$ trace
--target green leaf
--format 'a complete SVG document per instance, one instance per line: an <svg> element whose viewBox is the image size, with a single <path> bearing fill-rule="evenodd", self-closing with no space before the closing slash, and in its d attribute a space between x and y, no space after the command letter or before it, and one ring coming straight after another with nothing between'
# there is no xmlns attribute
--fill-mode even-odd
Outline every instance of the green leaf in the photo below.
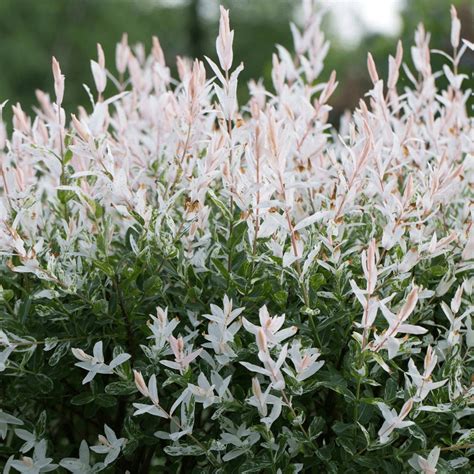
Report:
<svg viewBox="0 0 474 474"><path fill-rule="evenodd" d="M390 378L391 379L388 379L385 385L385 390L384 399L385 403L389 404L396 399L397 389L398 388L397 383L395 380Z"/></svg>
<svg viewBox="0 0 474 474"><path fill-rule="evenodd" d="M313 391L319 387L324 387L343 395L345 399L352 402L356 399L354 395L347 387L347 382L342 376L339 372L333 371L329 372L327 371L325 372L318 372L317 376L323 379L313 381L305 385L304 393L305 392Z"/></svg>
<svg viewBox="0 0 474 474"><path fill-rule="evenodd" d="M22 301L20 306L19 317L22 323L25 323L29 315L31 307L32 300L29 296L24 300Z"/></svg>
<svg viewBox="0 0 474 474"><path fill-rule="evenodd" d="M115 382L108 384L105 388L105 392L110 395L130 395L137 392L136 385L130 382L121 381Z"/></svg>
<svg viewBox="0 0 474 474"><path fill-rule="evenodd" d="M270 469L274 466L271 460L262 460L254 458L250 461L245 462L240 468L239 470L242 474L260 472L265 472L265 469Z"/></svg>
<svg viewBox="0 0 474 474"><path fill-rule="evenodd" d="M338 444L348 453L352 456L356 454L357 450L355 446L354 441L350 438L346 437L342 438L343 437L338 437L336 441L336 444Z"/></svg>
<svg viewBox="0 0 474 474"><path fill-rule="evenodd" d="M358 427L359 427L363 434L366 440L366 443L368 447L370 444L370 436L368 432L364 426L361 423L357 422Z"/></svg>
<svg viewBox="0 0 474 474"><path fill-rule="evenodd" d="M63 159L63 165L67 165L72 159L73 157L73 153L71 149L68 149L65 153Z"/></svg>
<svg viewBox="0 0 474 474"><path fill-rule="evenodd" d="M425 433L421 427L419 425L415 424L408 427L407 426L409 433L421 442L421 447L424 449L428 448L427 447L427 438Z"/></svg>
<svg viewBox="0 0 474 474"><path fill-rule="evenodd" d="M324 430L326 423L323 417L317 416L318 417L314 417L310 424L308 428L308 433L311 439L316 439Z"/></svg>
<svg viewBox="0 0 474 474"><path fill-rule="evenodd" d="M247 228L247 224L245 221L239 223L233 228L231 236L228 242L229 247L231 248L235 248L238 244L242 242L245 237L246 232L248 227Z"/></svg>
<svg viewBox="0 0 474 474"><path fill-rule="evenodd" d="M100 270L108 276L112 278L113 278L115 274L114 270L112 266L106 262L101 260L93 260L93 264L96 268Z"/></svg>
<svg viewBox="0 0 474 474"><path fill-rule="evenodd" d="M102 206L98 203L94 203L94 205L93 207L95 211L94 214L97 219L101 219L103 217L105 210L104 212L104 207Z"/></svg>
<svg viewBox="0 0 474 474"><path fill-rule="evenodd" d="M128 416L125 418L124 425L124 429L127 436L127 437L131 438L135 437L136 438L140 437L142 433L140 426L135 420L132 416Z"/></svg>
<svg viewBox="0 0 474 474"><path fill-rule="evenodd" d="M94 313L94 314L98 315L107 314L108 310L108 302L104 299L100 299L93 302L92 309Z"/></svg>
<svg viewBox="0 0 474 474"><path fill-rule="evenodd" d="M285 306L287 302L288 294L288 292L284 290L280 290L280 291L275 292L273 296L274 301L280 306Z"/></svg>
<svg viewBox="0 0 474 474"><path fill-rule="evenodd" d="M81 405L85 405L94 401L94 395L89 392L83 392L71 398L70 403L74 405L80 406Z"/></svg>
<svg viewBox="0 0 474 474"><path fill-rule="evenodd" d="M432 275L436 277L441 277L445 275L448 271L448 268L441 265L435 265L431 267L430 268L429 270Z"/></svg>
<svg viewBox="0 0 474 474"><path fill-rule="evenodd" d="M195 413L195 397L193 396L192 395L188 403L184 405L184 419L183 428L186 428L191 427L194 425Z"/></svg>
<svg viewBox="0 0 474 474"><path fill-rule="evenodd" d="M171 446L164 446L164 452L171 456L199 456L205 454L205 450L203 450L200 446L189 444L184 444L180 444Z"/></svg>
<svg viewBox="0 0 474 474"><path fill-rule="evenodd" d="M166 380L162 383L162 387L165 387L172 384L177 384L183 387L187 387L187 382L183 376L181 375L171 373L171 371L166 370L165 372L168 376Z"/></svg>
<svg viewBox="0 0 474 474"><path fill-rule="evenodd" d="M227 269L224 265L219 259L215 258L216 259L212 259L212 262L218 271L226 280L230 278L230 277L229 273Z"/></svg>
<svg viewBox="0 0 474 474"><path fill-rule="evenodd" d="M57 345L53 353L48 362L49 365L53 367L53 366L57 365L60 360L69 352L70 344L69 342L65 342Z"/></svg>
<svg viewBox="0 0 474 474"><path fill-rule="evenodd" d="M12 290L8 289L1 289L0 292L0 301L5 302L5 301L7 302L11 300L14 296L14 292Z"/></svg>
<svg viewBox="0 0 474 474"><path fill-rule="evenodd" d="M323 274L319 273L317 273L310 276L309 282L310 286L313 291L316 291L327 282Z"/></svg>
<svg viewBox="0 0 474 474"><path fill-rule="evenodd" d="M100 394L95 397L95 402L100 406L106 408L114 406L117 404L117 400L114 396L107 394Z"/></svg>
<svg viewBox="0 0 474 474"><path fill-rule="evenodd" d="M153 275L144 282L143 287L143 291L148 294L152 294L157 293L161 290L163 286L163 282L161 278L157 275Z"/></svg>
<svg viewBox="0 0 474 474"><path fill-rule="evenodd" d="M338 435L342 435L353 430L353 425L349 423L339 422L341 421L336 421L331 427L334 432Z"/></svg>
<svg viewBox="0 0 474 474"><path fill-rule="evenodd" d="M54 386L53 380L49 377L44 374L36 374L32 376L30 382L32 387L34 387L36 391L45 394L49 393L53 390Z"/></svg>
<svg viewBox="0 0 474 474"><path fill-rule="evenodd" d="M35 430L38 435L39 436L43 436L46 434L47 424L47 414L46 410L43 410L40 415L36 423L36 428Z"/></svg>
<svg viewBox="0 0 474 474"><path fill-rule="evenodd" d="M123 449L123 453L125 457L127 457L134 453L139 446L140 444L138 440L134 439L130 440L128 440L124 448Z"/></svg>
<svg viewBox="0 0 474 474"><path fill-rule="evenodd" d="M224 215L228 220L232 219L232 216L230 212L227 204L224 204L224 202L220 200L212 189L208 189L207 194L210 200L222 211Z"/></svg>
<svg viewBox="0 0 474 474"><path fill-rule="evenodd" d="M75 197L75 192L70 190L58 189L57 192L59 200L62 204L68 204L66 203Z"/></svg>

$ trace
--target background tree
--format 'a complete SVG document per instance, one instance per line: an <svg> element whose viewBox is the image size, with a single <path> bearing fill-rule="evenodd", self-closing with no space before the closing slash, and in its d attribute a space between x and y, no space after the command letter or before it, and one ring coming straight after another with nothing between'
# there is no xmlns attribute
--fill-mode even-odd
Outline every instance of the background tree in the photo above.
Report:
<svg viewBox="0 0 474 474"><path fill-rule="evenodd" d="M8 99L12 105L20 101L27 112L37 102L32 91L39 89L51 92L49 62L53 54L59 60L67 80L64 104L67 111L73 111L87 96L82 84L92 84L92 77L87 65L90 57L94 57L97 42L102 43L108 64L114 61L115 47L123 32L128 32L130 44L141 42L149 49L152 35L159 36L169 64L174 66L176 54L193 57L214 56L214 40L217 30L218 2L213 0L41 0L1 0L0 5L0 62L3 66L0 78L0 101ZM246 81L261 76L270 85L271 54L276 43L291 49L291 35L287 24L297 16L299 2L288 0L222 0L222 4L232 10L233 25L238 33L235 38L235 61L245 59L245 68L241 76L239 94L244 100L247 96ZM331 41L331 53L327 59L324 81L332 69L337 69L340 83L332 101L334 110L330 119L335 123L346 108L354 108L355 102L370 86L366 65L367 50L372 52L381 75L385 77L387 70L387 56L394 53L394 40L379 34L366 34L358 45L342 43L337 34L337 22L328 14L325 28ZM405 2L402 13L403 28L400 36L406 46L410 45L416 24L421 17L427 30L432 32L432 47L443 49L449 44L449 22L439 20L448 16L446 0L415 0ZM473 4L468 0L451 0L458 10L463 26L463 36L473 39ZM471 71L474 63L473 55L466 54L463 66L465 72ZM12 109L7 107L4 113L7 123ZM440 57L433 60L436 67L444 60ZM410 56L406 47L405 60Z"/></svg>

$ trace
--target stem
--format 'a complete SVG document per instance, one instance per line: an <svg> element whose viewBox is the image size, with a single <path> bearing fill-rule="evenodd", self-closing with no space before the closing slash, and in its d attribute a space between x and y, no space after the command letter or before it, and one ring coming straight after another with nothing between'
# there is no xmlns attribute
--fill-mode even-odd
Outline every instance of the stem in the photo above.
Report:
<svg viewBox="0 0 474 474"><path fill-rule="evenodd" d="M298 257L298 252L296 244L296 238L294 228L290 218L288 209L285 209L285 214L290 232L291 243L295 257ZM286 202L286 198L284 194L285 203Z"/></svg>
<svg viewBox="0 0 474 474"><path fill-rule="evenodd" d="M130 353L134 358L134 353L133 334L131 322L128 314L126 310L125 304L122 292L119 285L119 278L117 274L114 275L113 282L117 295L123 319L124 319L126 327L128 343L128 348Z"/></svg>
<svg viewBox="0 0 474 474"><path fill-rule="evenodd" d="M356 402L354 408L354 421L356 422L358 421L359 411L359 404L360 394L361 380L359 376L358 378L356 392Z"/></svg>
<svg viewBox="0 0 474 474"><path fill-rule="evenodd" d="M440 448L441 451L452 451L464 449L469 449L474 448L474 443L470 443L466 444L457 444L447 447Z"/></svg>
<svg viewBox="0 0 474 474"><path fill-rule="evenodd" d="M70 342L84 340L101 340L105 338L109 338L113 339L119 336L119 334L113 334L111 335L106 335L91 339L90 336L80 336L71 338L67 338L57 339L55 342L59 343L64 342ZM52 341L41 340L43 341L20 342L16 343L17 342L11 343L16 347L27 347L39 345L44 345Z"/></svg>
<svg viewBox="0 0 474 474"><path fill-rule="evenodd" d="M58 106L58 116L59 134L60 148L61 166L60 185L64 185L65 183L65 178L64 159L64 150L63 135L63 131L61 121L61 108L62 107Z"/></svg>
<svg viewBox="0 0 474 474"><path fill-rule="evenodd" d="M357 373L356 399L356 402L354 408L354 421L357 422L359 415L359 403L360 397L361 381L362 381L361 377L359 373ZM365 354L362 349L357 353L356 359L355 366L357 369L361 369L365 363Z"/></svg>
<svg viewBox="0 0 474 474"><path fill-rule="evenodd" d="M232 253L233 247L232 249L231 239L233 231L233 212L234 202L233 197L231 194L230 201L230 211L231 215L229 227L229 237L228 235L229 243L229 249L227 266L227 270L229 274L229 278L228 285L230 282L230 274L232 266Z"/></svg>
<svg viewBox="0 0 474 474"><path fill-rule="evenodd" d="M181 223L172 242L172 245L175 245L178 241L181 236L189 229L189 225L186 229L183 229L186 222L186 216L188 212L189 211L185 210L185 214ZM162 269L167 259L164 255L155 273L158 275ZM194 218L190 220L190 224L191 223L193 222L195 218Z"/></svg>
<svg viewBox="0 0 474 474"><path fill-rule="evenodd" d="M184 161L189 144L189 142L191 134L191 123L189 123L186 137L185 142L181 156L179 161L178 164L179 167L174 180L173 181L171 185L168 189L166 195L170 196L174 190L174 189L182 175L182 169L183 171L182 162Z"/></svg>
<svg viewBox="0 0 474 474"><path fill-rule="evenodd" d="M282 388L281 393L283 398L286 404L290 410L293 416L297 419L297 415L292 406L284 390ZM298 424L301 430L304 435L312 445L316 451L317 447L311 439L308 432L306 430L303 426L302 424Z"/></svg>
<svg viewBox="0 0 474 474"><path fill-rule="evenodd" d="M367 321L366 320L368 316L370 299L370 295L368 293L367 298L366 305L365 305L363 318L364 324L363 334L362 343L362 350L364 350L367 344L368 337L370 333L370 329L367 325Z"/></svg>
<svg viewBox="0 0 474 474"><path fill-rule="evenodd" d="M146 448L145 454L139 470L138 472L141 474L145 474L149 472L150 467L153 456L155 451L155 447L148 447L150 448Z"/></svg>
<svg viewBox="0 0 474 474"><path fill-rule="evenodd" d="M455 48L453 48L453 69L454 75L457 75L458 73L458 68L457 51L457 47Z"/></svg>
<svg viewBox="0 0 474 474"><path fill-rule="evenodd" d="M269 429L267 425L265 425L266 434L268 439L268 442L271 443L274 438L270 428ZM272 466L272 473L276 473L277 472L275 468L276 464L275 455L274 450L271 450L271 456L273 465Z"/></svg>
<svg viewBox="0 0 474 474"><path fill-rule="evenodd" d="M217 458L206 448L204 444L200 441L191 433L187 433L187 436L206 453L206 456L211 463L214 467L219 467L220 464ZM161 407L160 408L168 414L169 418L177 425L180 430L183 430L183 428L179 421L171 416Z"/></svg>
<svg viewBox="0 0 474 474"><path fill-rule="evenodd" d="M233 157L232 150L232 119L229 117L226 122L227 124L227 130L229 137L229 173L231 173L232 167L232 161ZM230 194L230 210L231 216L229 226L229 234L228 239L230 243L234 226L233 218L234 202L232 193L233 191L233 187L231 183ZM229 249L227 268L229 274L228 287L230 283L230 276L232 265L232 243ZM225 72L226 86L227 92L229 88L229 74L227 70Z"/></svg>
<svg viewBox="0 0 474 474"><path fill-rule="evenodd" d="M397 322L394 328L390 330L390 328L386 330L385 334L382 340L377 345L373 350L374 352L378 352L391 335L395 335L398 333L398 329L403 322L403 320L397 320Z"/></svg>
<svg viewBox="0 0 474 474"><path fill-rule="evenodd" d="M7 182L4 171L3 164L4 163L0 164L0 170L2 177L2 178L4 185L5 194L7 198L7 201L12 212L13 208L9 194L9 191Z"/></svg>
<svg viewBox="0 0 474 474"><path fill-rule="evenodd" d="M290 233L291 243L294 255L297 259L299 258L298 251L296 243L296 234L289 214L289 210L285 205L285 215ZM309 297L306 286L302 280L302 271L301 266L299 260L295 260L295 268L297 272L299 278L298 279L301 283L302 290L303 294L304 304L309 308L310 304ZM281 174L279 178L283 196L283 199L286 206L286 196L285 187Z"/></svg>
<svg viewBox="0 0 474 474"><path fill-rule="evenodd" d="M260 227L259 222L259 215L260 193L260 156L258 144L259 141L260 129L257 123L256 129L255 142L256 171L256 177L257 191L256 195L255 224L255 229L253 245L253 255L255 258L257 247L257 242L259 227Z"/></svg>

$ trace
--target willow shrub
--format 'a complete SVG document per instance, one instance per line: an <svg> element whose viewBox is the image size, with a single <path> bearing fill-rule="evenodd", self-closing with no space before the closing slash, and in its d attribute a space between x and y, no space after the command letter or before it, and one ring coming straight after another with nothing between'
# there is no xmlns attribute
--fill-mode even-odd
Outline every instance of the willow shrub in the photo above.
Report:
<svg viewBox="0 0 474 474"><path fill-rule="evenodd" d="M389 60L389 78L380 78L370 53L367 67L374 86L353 113L344 116L339 130L327 123L330 99L337 85L335 72L324 82L318 81L329 46L319 27L321 18L306 1L302 29L291 24L296 52L276 47L270 90L261 82L249 83L250 103L239 107L235 94L242 65L234 66L228 11L221 9L216 62L178 58L179 79L172 78L157 37L148 56L141 44L131 49L125 35L117 46L115 70L107 67L101 46L91 66L95 89L86 88L91 100L68 118L61 105L66 85L58 62L53 58L54 96L37 91L39 105L32 118L15 104L12 136L0 127L1 183L0 217L1 280L0 303L0 435L3 472L260 472L285 473L308 472L470 472L469 457L474 453L472 288L474 262L472 121L466 110L470 92L457 68L464 52L472 54L473 44L460 38L460 23L452 7L451 52L429 51L429 35L420 24L406 62L401 42ZM442 54L446 62L441 71L431 70L430 54ZM439 90L440 78L449 85Z"/></svg>

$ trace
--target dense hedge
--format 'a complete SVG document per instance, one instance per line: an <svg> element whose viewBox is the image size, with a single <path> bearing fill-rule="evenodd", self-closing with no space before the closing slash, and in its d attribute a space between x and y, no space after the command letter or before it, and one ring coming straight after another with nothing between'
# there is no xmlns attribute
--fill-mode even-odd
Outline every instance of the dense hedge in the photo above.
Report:
<svg viewBox="0 0 474 474"><path fill-rule="evenodd" d="M96 90L89 90L91 101L68 120L61 106L65 81L53 57L54 101L40 91L37 115L28 118L19 105L14 106L14 133L7 137L0 126L1 189L0 206L0 298L0 458L7 472L280 472L470 472L469 458L474 452L472 291L474 262L472 121L465 110L469 93L456 69L462 55L474 45L460 38L460 22L452 8L452 55L446 53L443 71L431 71L429 36L420 25L406 65L401 42L389 60L389 78L380 78L370 54L367 67L374 86L352 114L347 114L337 131L327 124L330 97L337 85L335 72L326 83L317 82L329 47L319 27L321 19L306 1L303 29L292 26L295 54L279 47L273 58L272 87L250 83L251 102L239 108L235 99L240 66L234 68L228 12L222 9L217 47L218 65L206 57L210 78L203 62L178 58L179 80L171 77L157 38L148 57L141 46L131 49L125 36L116 49L115 77L98 46L98 60L90 62ZM108 81L117 87L117 95L106 99L102 96ZM436 89L441 74L450 82L446 90ZM397 86L399 74L406 78L407 87Z"/></svg>

